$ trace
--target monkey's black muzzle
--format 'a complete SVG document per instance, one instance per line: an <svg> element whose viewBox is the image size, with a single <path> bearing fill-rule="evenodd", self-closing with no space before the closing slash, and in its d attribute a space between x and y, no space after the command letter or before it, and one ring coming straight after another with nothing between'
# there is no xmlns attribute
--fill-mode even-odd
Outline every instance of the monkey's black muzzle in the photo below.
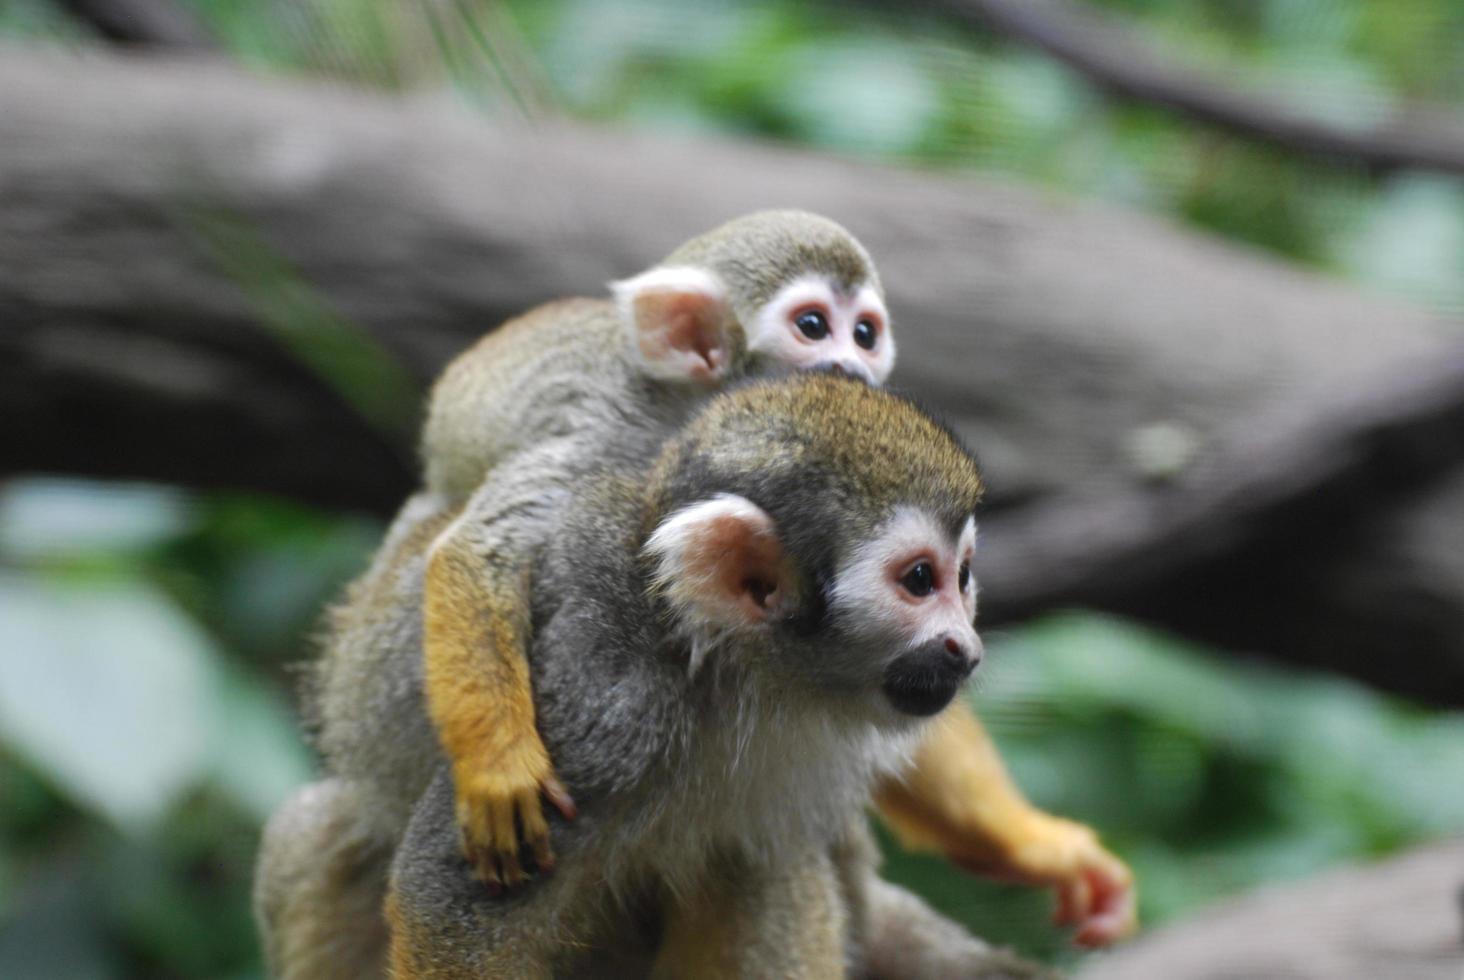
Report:
<svg viewBox="0 0 1464 980"><path fill-rule="evenodd" d="M889 701L899 712L920 717L933 715L946 707L969 676L978 661L957 644L941 637L926 643L892 661L884 672L882 688Z"/></svg>

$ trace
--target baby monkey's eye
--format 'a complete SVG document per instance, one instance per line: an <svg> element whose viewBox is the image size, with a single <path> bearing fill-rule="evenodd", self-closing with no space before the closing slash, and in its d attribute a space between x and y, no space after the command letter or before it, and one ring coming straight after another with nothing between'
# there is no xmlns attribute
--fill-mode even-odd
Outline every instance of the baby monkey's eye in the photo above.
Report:
<svg viewBox="0 0 1464 980"><path fill-rule="evenodd" d="M866 350L871 350L875 347L877 339L876 327L870 319L861 319L856 323L853 333L854 340L858 346Z"/></svg>
<svg viewBox="0 0 1464 980"><path fill-rule="evenodd" d="M934 582L933 568L930 563L922 561L913 566L901 579L901 585L912 595L918 597L926 596L933 590Z"/></svg>
<svg viewBox="0 0 1464 980"><path fill-rule="evenodd" d="M971 571L969 562L963 562L959 569L958 583L960 591L964 592L967 591L971 577Z"/></svg>
<svg viewBox="0 0 1464 980"><path fill-rule="evenodd" d="M829 335L829 325L826 317L822 312L815 310L809 310L798 315L794 322L803 335L812 340L823 340Z"/></svg>

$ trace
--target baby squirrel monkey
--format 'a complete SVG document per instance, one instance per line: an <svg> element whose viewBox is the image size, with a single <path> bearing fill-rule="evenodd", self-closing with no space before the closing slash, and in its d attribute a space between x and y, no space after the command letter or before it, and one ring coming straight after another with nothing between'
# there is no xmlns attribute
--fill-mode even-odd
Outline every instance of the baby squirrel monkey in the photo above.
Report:
<svg viewBox="0 0 1464 980"><path fill-rule="evenodd" d="M608 976L707 977L1030 977L1037 971L979 943L906 892L878 879L861 818L872 782L902 765L924 723L949 705L981 657L970 563L975 544L974 509L983 489L975 462L950 433L903 398L848 378L806 374L739 387L716 397L655 454L613 465L582 484L558 512L555 535L536 551L531 574L533 634L529 652L541 728L564 779L585 804L581 819L554 827L562 858L557 873L513 899L489 900L462 860L449 767L440 765L395 849L387 905L394 980ZM368 734L402 751L398 732Z"/></svg>
<svg viewBox="0 0 1464 980"><path fill-rule="evenodd" d="M479 877L491 887L516 887L528 879L519 851L526 845L542 870L554 863L541 797L569 817L576 812L539 735L525 651L531 629L528 573L538 549L556 533L553 517L585 480L605 467L645 456L717 386L740 377L822 367L882 384L894 364L894 345L878 276L864 248L839 225L809 213L785 211L751 214L685 243L652 270L613 286L614 301L567 300L540 307L494 331L451 364L434 389L423 441L429 491L447 502L469 497L460 514L432 544L427 563L423 612L426 701L451 767L462 846ZM960 703L948 710L919 750L907 778L887 781L877 798L882 813L905 843L934 847L974 872L1057 888L1059 921L1077 924L1076 942L1098 946L1122 937L1134 924L1132 875L1085 827L1039 812L1022 798L973 714Z"/></svg>

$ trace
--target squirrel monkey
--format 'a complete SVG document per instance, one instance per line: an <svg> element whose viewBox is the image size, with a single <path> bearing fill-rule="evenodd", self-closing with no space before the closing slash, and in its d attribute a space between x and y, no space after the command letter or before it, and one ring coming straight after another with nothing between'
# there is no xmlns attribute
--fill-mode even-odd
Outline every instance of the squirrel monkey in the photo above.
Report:
<svg viewBox="0 0 1464 980"><path fill-rule="evenodd" d="M974 509L983 489L975 462L950 433L902 398L852 378L807 374L743 386L717 397L646 463L616 462L580 484L559 510L556 534L537 551L528 572L534 628L528 650L541 734L582 811L574 822L555 820L559 869L520 896L489 898L461 858L452 770L444 765L418 802L394 856L388 902L391 972L395 980L628 975L663 977L843 977L897 965L901 976L1031 976L1033 969L990 950L890 884L879 882L857 829L874 780L900 770L927 722L950 704L983 654L975 628Z"/></svg>
<svg viewBox="0 0 1464 980"><path fill-rule="evenodd" d="M435 387L424 437L428 490L452 500L473 494L463 513L432 546L425 597L426 699L451 760L465 851L485 883L514 887L528 880L519 845L526 844L544 869L553 859L540 797L570 816L575 810L537 733L523 650L528 630L523 568L537 541L552 533L541 518L552 496L563 493L600 467L656 440L718 382L791 368L829 368L881 384L894 366L895 348L878 276L866 251L846 230L824 218L801 212L764 212L738 219L682 245L654 269L614 285L615 303L574 300L542 307L492 333L450 365ZM962 705L934 731L909 780L892 782L879 796L881 810L904 842L939 848L970 870L1059 889L1059 919L1079 925L1077 942L1101 946L1133 927L1132 875L1085 827L1041 813L1022 798L973 714ZM506 467L543 480L542 499L512 499L492 474Z"/></svg>
<svg viewBox="0 0 1464 980"><path fill-rule="evenodd" d="M513 887L527 880L519 849L527 843L541 869L552 865L552 851L540 800L545 797L567 816L575 812L535 728L535 711L524 652L530 630L525 572L538 548L556 532L551 517L585 479L616 461L645 456L719 384L737 377L793 368L827 367L875 382L885 379L895 356L880 285L866 252L846 231L828 220L800 212L764 212L735 221L678 248L660 266L613 286L615 301L569 300L539 308L493 332L448 367L433 392L423 439L428 491L452 500L471 494L462 513L434 542L428 557L424 604L425 699L452 767L464 850L485 883Z"/></svg>
<svg viewBox="0 0 1464 980"><path fill-rule="evenodd" d="M256 902L273 968L288 977L363 976L333 952L345 936L356 949L380 943L381 922L354 914L384 892L384 861L436 762L438 737L451 760L462 847L483 880L502 887L524 881L519 844L525 842L541 868L552 862L541 791L563 812L574 812L537 730L534 695L524 651L532 633L528 576L538 550L558 535L554 515L600 469L649 456L722 381L819 365L881 383L893 365L894 349L878 277L864 249L837 224L803 212L766 212L739 219L685 244L654 269L614 286L614 302L580 299L542 306L489 335L451 364L435 388L423 443L429 489L408 501L368 571L333 612L328 648L307 702L331 778L302 791L270 821L256 880ZM1000 877L1058 887L1060 912L1079 925L1079 942L1109 942L1133 926L1129 871L1086 828L1040 813L1021 797L968 706L958 701L932 727L905 778L885 780L877 801L903 841L939 849L966 867ZM386 753L373 738L378 725L399 733L400 747ZM402 650L426 651L403 670L393 655ZM436 733L420 708L425 691Z"/></svg>

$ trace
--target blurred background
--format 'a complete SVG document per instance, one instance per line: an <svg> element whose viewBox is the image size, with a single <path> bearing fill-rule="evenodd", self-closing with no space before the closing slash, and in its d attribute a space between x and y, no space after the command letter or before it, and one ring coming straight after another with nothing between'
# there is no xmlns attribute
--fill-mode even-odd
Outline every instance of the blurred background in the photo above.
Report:
<svg viewBox="0 0 1464 980"><path fill-rule="evenodd" d="M136 259L127 233L159 219L129 197L130 150L117 150L98 196L86 197L70 171L53 182L94 205L52 225L30 210L43 134L69 155L70 110L37 94L102 59L123 59L130 74L178 61L268 87L282 117L295 89L384 103L492 133L622 133L679 147L755 144L835 159L889 182L996 188L994 200L1139 221L1226 265L1213 295L1165 303L1157 317L1182 333L1189 314L1223 321L1234 296L1236 345L1254 344L1260 362L1315 293L1320 326L1299 345L1325 359L1334 343L1351 351L1346 381L1289 402L1274 445L1226 442L1212 473L1294 458L1246 492L1255 512L1211 501L1145 511L1144 527L1184 519L1128 551L1081 524L1107 562L1073 585L1002 594L997 570L984 572L994 607L976 702L1022 788L1044 808L1093 824L1137 872L1146 929L1180 921L1218 900L1464 832L1464 657L1459 652L1464 529L1439 488L1460 460L1458 343L1464 306L1464 7L1455 0L1091 0L1052 6L991 3L829 4L784 1L176 0L170 4L0 0L0 179L0 359L5 359L0 481L0 978L255 977L262 975L247 896L261 821L314 765L297 721L294 685L325 605L366 563L407 480L416 414L432 368L519 303L446 302L415 361L382 337L369 306L342 302L265 220L255 221L225 172L214 198L189 198L189 240L250 302L232 322L282 351L274 377L302 375L326 392L319 403L375 434L401 466L359 494L236 480L222 462L151 463L146 412L89 414L85 395L60 394L72 322L108 318L108 298L75 283L77 242L103 234L124 263ZM999 399L934 387L993 471L992 559L1034 568L1033 520L1080 511L1057 486L1069 454L1081 475L1124 459L1126 500L1195 499L1178 479L1206 425L1185 413L1184 381L1156 396L1115 367L1111 384L1067 376L1059 384L1139 406L1107 442L1016 445ZM1073 970L1089 964L1051 924L1048 894L980 881L890 845L888 873L988 938ZM1184 349L1196 377L1231 386L1224 431L1254 431L1244 356L1194 343ZM1106 268L1100 237L1082 227L1098 295L1142 306L1164 269ZM903 313L898 291L936 290L855 219L824 207L868 242ZM187 321L193 307L159 290L116 323ZM1246 283L1301 282L1263 323L1245 315ZM318 441L306 450L322 469L353 473L352 444ZM579 292L655 259L615 254ZM994 372L976 341L941 348L946 359ZM915 316L901 343L917 372L896 375L923 394ZM545 204L542 224L559 235L574 216ZM1309 528L1279 548L1256 544L1277 528ZM921 214L892 215L910 242L923 234ZM661 245L701 231L671 216ZM1038 477L1008 460L1025 453L1050 462ZM1332 376L1289 354L1297 378ZM1360 650L1334 639L1340 609ZM452 261L402 251L401 266Z"/></svg>

